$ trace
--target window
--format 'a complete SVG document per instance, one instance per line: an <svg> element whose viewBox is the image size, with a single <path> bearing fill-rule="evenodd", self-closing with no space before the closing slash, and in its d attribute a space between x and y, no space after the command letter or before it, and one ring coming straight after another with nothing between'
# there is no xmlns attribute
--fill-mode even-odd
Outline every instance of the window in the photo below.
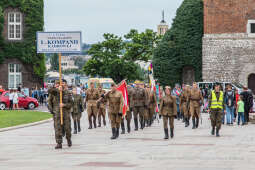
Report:
<svg viewBox="0 0 255 170"><path fill-rule="evenodd" d="M8 73L8 87L11 88L18 88L19 84L21 84L22 81L21 66L20 64L9 64L8 71L9 75Z"/></svg>
<svg viewBox="0 0 255 170"><path fill-rule="evenodd" d="M250 33L255 33L255 23L251 23L250 26L251 28Z"/></svg>
<svg viewBox="0 0 255 170"><path fill-rule="evenodd" d="M22 17L21 13L17 12L11 12L9 13L8 14L8 39L11 40L21 40L22 38Z"/></svg>

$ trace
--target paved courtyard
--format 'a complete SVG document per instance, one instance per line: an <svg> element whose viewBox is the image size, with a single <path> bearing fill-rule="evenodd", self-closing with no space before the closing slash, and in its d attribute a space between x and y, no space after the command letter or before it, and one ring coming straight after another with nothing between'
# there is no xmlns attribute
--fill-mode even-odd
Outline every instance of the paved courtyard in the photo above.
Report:
<svg viewBox="0 0 255 170"><path fill-rule="evenodd" d="M223 126L220 139L210 135L210 125L207 114L203 114L203 123L197 130L192 130L191 127L187 128L179 121L175 121L175 139L163 140L163 135L162 119L160 123L155 123L152 127L129 134L121 135L118 140L110 140L111 132L110 127L104 127L91 130L87 130L87 122L85 117L83 117L83 129L82 133L73 136L73 148L68 148L65 141L63 150L54 150L55 144L53 126L52 122L36 126L3 132L0 132L0 170L51 170L92 169L90 170L99 169L101 170L106 169L139 169L144 170L161 168L160 170L235 170L255 170L255 134L254 125L242 126Z"/></svg>

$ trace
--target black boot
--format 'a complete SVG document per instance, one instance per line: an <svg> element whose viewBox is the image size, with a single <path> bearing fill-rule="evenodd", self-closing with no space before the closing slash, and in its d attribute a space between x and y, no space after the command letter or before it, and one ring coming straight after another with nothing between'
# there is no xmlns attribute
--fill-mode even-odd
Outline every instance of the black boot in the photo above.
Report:
<svg viewBox="0 0 255 170"><path fill-rule="evenodd" d="M168 130L169 129L164 129L165 135L164 139L169 139Z"/></svg>
<svg viewBox="0 0 255 170"><path fill-rule="evenodd" d="M105 127L106 125L106 121L104 116L103 118L103 123Z"/></svg>
<svg viewBox="0 0 255 170"><path fill-rule="evenodd" d="M134 119L135 127L135 131L138 131L138 122L137 118Z"/></svg>
<svg viewBox="0 0 255 170"><path fill-rule="evenodd" d="M195 118L192 118L192 125L193 123L192 129L195 129L196 125L195 127Z"/></svg>
<svg viewBox="0 0 255 170"><path fill-rule="evenodd" d="M101 117L102 116L98 115L98 127L101 127Z"/></svg>
<svg viewBox="0 0 255 170"><path fill-rule="evenodd" d="M71 139L67 139L68 148L69 147L73 146L72 145L72 143Z"/></svg>
<svg viewBox="0 0 255 170"><path fill-rule="evenodd" d="M97 128L96 121L95 117L93 121L94 127L95 128Z"/></svg>
<svg viewBox="0 0 255 170"><path fill-rule="evenodd" d="M112 135L111 139L114 140L112 139L116 139L116 129L114 128L112 128Z"/></svg>
<svg viewBox="0 0 255 170"><path fill-rule="evenodd" d="M186 121L184 117L184 114L183 113L181 114L182 118L182 122L185 123L186 123Z"/></svg>
<svg viewBox="0 0 255 170"><path fill-rule="evenodd" d="M90 117L89 119L89 128L87 129L92 129L92 121Z"/></svg>
<svg viewBox="0 0 255 170"><path fill-rule="evenodd" d="M131 130L130 125L130 121L127 125L127 131L129 134Z"/></svg>
<svg viewBox="0 0 255 170"><path fill-rule="evenodd" d="M74 134L77 134L77 124L75 119L74 124Z"/></svg>
<svg viewBox="0 0 255 170"><path fill-rule="evenodd" d="M78 122L78 132L81 132L80 121L79 119Z"/></svg>
<svg viewBox="0 0 255 170"><path fill-rule="evenodd" d="M199 117L197 117L196 120L196 128L198 128L199 124Z"/></svg>
<svg viewBox="0 0 255 170"><path fill-rule="evenodd" d="M119 136L119 128L120 127L116 128L116 138L120 137Z"/></svg>
<svg viewBox="0 0 255 170"><path fill-rule="evenodd" d="M146 120L146 127L149 127L149 120Z"/></svg>
<svg viewBox="0 0 255 170"><path fill-rule="evenodd" d="M121 125L121 130L122 130L121 134L125 134L125 129L124 120L122 120Z"/></svg>
<svg viewBox="0 0 255 170"><path fill-rule="evenodd" d="M62 149L62 144L60 143L58 143L55 148L56 149Z"/></svg>
<svg viewBox="0 0 255 170"><path fill-rule="evenodd" d="M62 137L65 137L65 130L63 125L62 128Z"/></svg>
<svg viewBox="0 0 255 170"><path fill-rule="evenodd" d="M185 120L185 127L188 127L188 123L187 118L183 119Z"/></svg>
<svg viewBox="0 0 255 170"><path fill-rule="evenodd" d="M170 129L170 137L173 138L174 137L174 133L173 130L175 129L171 128Z"/></svg>
<svg viewBox="0 0 255 170"><path fill-rule="evenodd" d="M219 128L216 128L216 137L220 137L219 132Z"/></svg>
<svg viewBox="0 0 255 170"><path fill-rule="evenodd" d="M211 135L215 135L215 127L212 127Z"/></svg>

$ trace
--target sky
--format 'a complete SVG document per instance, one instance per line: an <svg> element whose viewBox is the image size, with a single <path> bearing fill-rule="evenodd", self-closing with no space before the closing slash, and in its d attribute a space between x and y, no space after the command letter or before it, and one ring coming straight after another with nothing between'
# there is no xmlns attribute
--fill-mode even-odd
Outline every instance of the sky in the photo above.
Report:
<svg viewBox="0 0 255 170"><path fill-rule="evenodd" d="M111 33L122 36L129 32L132 29L136 29L140 31L145 31L145 29L150 29L157 30L157 26L160 22L162 18L162 10L165 10L165 19L167 23L171 24L177 9L181 4L183 0L44 0L44 4L45 8L44 12L45 24L45 31L82 31L82 39L84 43L92 44L103 40L102 34L107 33Z"/></svg>

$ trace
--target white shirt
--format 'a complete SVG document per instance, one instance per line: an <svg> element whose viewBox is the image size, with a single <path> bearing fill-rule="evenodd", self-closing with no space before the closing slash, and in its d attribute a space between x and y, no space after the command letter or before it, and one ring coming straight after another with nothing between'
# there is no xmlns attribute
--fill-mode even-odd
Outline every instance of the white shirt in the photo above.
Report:
<svg viewBox="0 0 255 170"><path fill-rule="evenodd" d="M9 96L9 100L13 100L14 94L15 93L10 93Z"/></svg>
<svg viewBox="0 0 255 170"><path fill-rule="evenodd" d="M81 88L79 87L77 87L77 94L79 94L80 96L81 92Z"/></svg>

